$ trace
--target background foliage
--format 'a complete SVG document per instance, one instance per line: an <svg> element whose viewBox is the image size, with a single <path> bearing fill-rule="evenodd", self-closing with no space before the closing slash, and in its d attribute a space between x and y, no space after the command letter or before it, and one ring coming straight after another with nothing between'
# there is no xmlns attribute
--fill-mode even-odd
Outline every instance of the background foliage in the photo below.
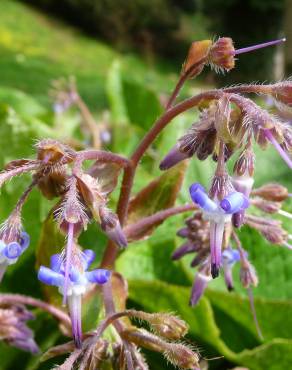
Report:
<svg viewBox="0 0 292 370"><path fill-rule="evenodd" d="M51 79L74 74L81 94L93 110L98 122L102 121L102 111L107 110L112 128L113 141L107 148L126 155L130 153L136 144L162 110L161 101L174 84L175 76L170 72L166 63L150 68L138 57L131 54L123 55L103 44L83 36L78 32L14 1L2 0L0 4L0 82L0 165L14 158L32 156L32 145L37 138L52 137L65 140L71 137L84 140L79 131L80 116L74 109L62 116L61 129L57 130L47 93ZM291 270L292 256L288 250L269 245L256 233L244 227L241 232L241 238L259 274L260 284L254 291L258 316L264 336L263 343L257 337L245 292L236 284L236 293L227 293L219 279L211 283L208 292L196 308L189 308L188 302L194 271L190 269L188 258L174 263L170 262L170 255L180 241L175 235L177 229L182 226L184 217L178 216L169 220L157 229L150 239L134 243L118 257L117 268L129 280L130 294L130 305L150 311L175 311L191 325L188 340L196 343L205 358L221 357L208 363L210 369L230 369L236 365L246 366L251 370L281 370L290 368L292 360L292 274ZM32 239L31 246L16 265L10 268L1 287L1 292L9 291L43 297L44 292L36 278L35 267L39 240L46 237L48 254L57 244L48 221L41 227L53 203L43 200L35 189L24 209L24 224ZM174 143L181 133L196 117L196 113L192 112L174 120L159 138L152 149L142 161L135 186L135 193L159 175L158 162ZM257 155L256 180L258 186L266 181L278 180L289 186L289 172L274 151L271 149ZM51 368L52 362L39 363L39 357L33 357L0 343L0 370ZM55 322L45 314L36 311L38 320L31 323L42 350L62 341ZM193 161L187 170L184 182L176 204L182 204L189 200L187 189L190 182L199 181L207 185L215 165L211 162L198 163ZM170 201L165 196L165 183L171 193L176 191L177 172L173 171L156 184L156 190L145 195L145 204L155 204L155 210ZM8 215L28 180L24 177L6 185L1 194L0 213L2 220ZM81 237L81 244L96 251L100 257L106 241L95 225L91 225L88 231ZM172 369L158 356L151 356L151 369ZM132 210L132 218L138 212L146 213L147 209ZM116 201L118 192L114 191L112 205ZM92 328L93 322L85 324Z"/></svg>

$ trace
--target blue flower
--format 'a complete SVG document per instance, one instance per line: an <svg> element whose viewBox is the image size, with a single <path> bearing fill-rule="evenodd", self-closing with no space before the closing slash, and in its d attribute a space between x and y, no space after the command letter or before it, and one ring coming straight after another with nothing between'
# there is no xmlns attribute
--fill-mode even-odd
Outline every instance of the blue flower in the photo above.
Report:
<svg viewBox="0 0 292 370"><path fill-rule="evenodd" d="M30 242L30 238L28 234L24 231L19 234L21 235L20 236L19 241L14 241L7 243L6 243L2 240L0 240L0 282L6 270L7 266L16 263L18 259L28 247Z"/></svg>
<svg viewBox="0 0 292 370"><path fill-rule="evenodd" d="M77 263L72 263L69 272L69 279L66 294L72 325L72 332L76 347L81 348L81 342L82 333L81 326L81 300L82 296L88 289L92 283L100 284L105 284L109 279L111 274L109 270L103 269L97 269L89 271L88 270L95 258L95 254L92 250L88 249L81 252L77 259ZM41 265L38 274L38 279L42 282L48 285L56 286L61 294L64 294L65 274L65 265L63 260L61 254L56 254L51 257L50 268Z"/></svg>
<svg viewBox="0 0 292 370"><path fill-rule="evenodd" d="M237 213L245 209L249 206L248 198L240 192L234 191L231 192L220 201L217 199L211 199L206 192L203 186L198 183L193 183L190 188L190 194L193 201L196 204L201 208L205 219L210 221L210 238L211 260L211 273L214 278L218 276L221 263L221 252L223 236L226 223L230 223L232 215Z"/></svg>

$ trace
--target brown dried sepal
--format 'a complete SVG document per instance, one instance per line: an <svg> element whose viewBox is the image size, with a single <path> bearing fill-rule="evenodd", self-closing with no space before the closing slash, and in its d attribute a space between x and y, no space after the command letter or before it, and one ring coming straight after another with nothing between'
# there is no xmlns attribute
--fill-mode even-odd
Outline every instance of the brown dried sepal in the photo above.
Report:
<svg viewBox="0 0 292 370"><path fill-rule="evenodd" d="M194 77L201 73L207 60L208 54L213 41L210 40L205 40L201 41L196 41L192 43L189 49L187 57L183 65L182 69L182 73L185 74L189 74L190 79L191 78L195 78Z"/></svg>

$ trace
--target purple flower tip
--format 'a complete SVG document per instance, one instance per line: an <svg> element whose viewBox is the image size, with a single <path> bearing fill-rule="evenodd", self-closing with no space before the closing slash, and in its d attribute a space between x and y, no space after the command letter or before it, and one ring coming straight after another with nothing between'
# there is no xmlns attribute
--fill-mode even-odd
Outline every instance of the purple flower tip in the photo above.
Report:
<svg viewBox="0 0 292 370"><path fill-rule="evenodd" d="M195 183L189 189L191 197L194 203L207 212L211 212L217 210L217 206L215 202L209 198L205 190L200 184L196 183Z"/></svg>
<svg viewBox="0 0 292 370"><path fill-rule="evenodd" d="M11 242L13 243L10 243L4 248L3 253L4 254L6 258L10 259L14 259L18 258L21 254L22 253L22 249L19 243L15 242Z"/></svg>
<svg viewBox="0 0 292 370"><path fill-rule="evenodd" d="M85 266L85 270L87 270L93 262L95 258L96 255L94 251L90 249L87 249L83 251L83 257Z"/></svg>
<svg viewBox="0 0 292 370"><path fill-rule="evenodd" d="M56 272L60 272L61 267L62 263L62 259L60 254L55 254L51 256L50 261L50 266L52 270Z"/></svg>
<svg viewBox="0 0 292 370"><path fill-rule="evenodd" d="M64 277L63 275L48 268L44 266L41 266L38 273L38 279L42 282L48 285L58 286L62 286L62 285L64 281Z"/></svg>
<svg viewBox="0 0 292 370"><path fill-rule="evenodd" d="M107 283L110 277L111 273L109 270L103 269L97 269L89 272L86 272L86 277L90 282L99 284L103 284Z"/></svg>
<svg viewBox="0 0 292 370"><path fill-rule="evenodd" d="M27 248L29 246L30 242L30 238L29 234L24 231L23 231L20 236L20 245L23 250Z"/></svg>
<svg viewBox="0 0 292 370"><path fill-rule="evenodd" d="M226 197L220 202L220 206L225 212L229 214L233 214L239 211L248 207L249 205L248 199L241 193L239 192L233 192Z"/></svg>
<svg viewBox="0 0 292 370"><path fill-rule="evenodd" d="M182 161L190 157L190 155L186 153L181 152L179 149L178 145L177 145L173 147L161 162L159 166L160 170L166 170L172 167Z"/></svg>

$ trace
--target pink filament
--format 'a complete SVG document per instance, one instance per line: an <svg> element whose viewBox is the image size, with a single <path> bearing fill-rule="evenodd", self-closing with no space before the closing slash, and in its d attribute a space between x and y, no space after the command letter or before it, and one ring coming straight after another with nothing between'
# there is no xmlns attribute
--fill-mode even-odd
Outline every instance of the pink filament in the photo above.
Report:
<svg viewBox="0 0 292 370"><path fill-rule="evenodd" d="M71 320L72 329L72 333L75 345L77 348L81 348L82 342L82 338L81 317L81 295L72 294L68 299L69 308Z"/></svg>
<svg viewBox="0 0 292 370"><path fill-rule="evenodd" d="M248 47L243 48L235 50L234 55L238 55L244 53L256 50L262 48L263 48L285 42L287 40L284 38L276 40L275 40L259 44Z"/></svg>
<svg viewBox="0 0 292 370"><path fill-rule="evenodd" d="M280 145L276 140L270 130L265 130L265 134L269 141L273 144L275 148L286 163L288 164L289 168L292 168L292 161L289 156L283 149Z"/></svg>
<svg viewBox="0 0 292 370"><path fill-rule="evenodd" d="M71 262L72 250L74 234L74 225L73 223L69 223L67 241L66 251L65 268L64 290L63 293L63 302L64 306L66 304L68 287L69 283L69 275Z"/></svg>

